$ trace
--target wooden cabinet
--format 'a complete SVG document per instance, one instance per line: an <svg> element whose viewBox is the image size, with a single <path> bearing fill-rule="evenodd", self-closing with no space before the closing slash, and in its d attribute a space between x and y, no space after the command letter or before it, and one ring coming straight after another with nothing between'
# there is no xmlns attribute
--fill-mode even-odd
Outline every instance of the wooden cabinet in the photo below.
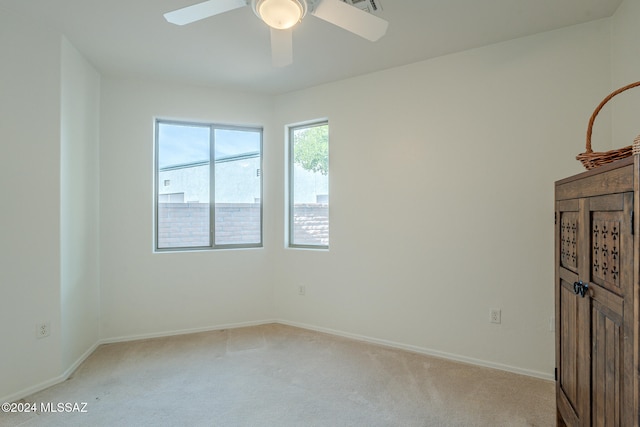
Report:
<svg viewBox="0 0 640 427"><path fill-rule="evenodd" d="M556 388L558 425L579 426L638 426L638 388L638 232L634 219L635 206L638 202L638 155L556 182L555 188L555 290L556 312Z"/></svg>

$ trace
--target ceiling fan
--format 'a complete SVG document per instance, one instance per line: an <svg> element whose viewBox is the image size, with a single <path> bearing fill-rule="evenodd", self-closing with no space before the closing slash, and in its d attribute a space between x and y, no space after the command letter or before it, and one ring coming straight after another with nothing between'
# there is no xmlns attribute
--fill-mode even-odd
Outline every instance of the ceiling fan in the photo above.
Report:
<svg viewBox="0 0 640 427"><path fill-rule="evenodd" d="M385 20L346 3L342 0L209 0L163 14L168 22L178 25L184 25L245 6L251 6L255 14L270 27L272 58L274 66L283 67L293 63L292 32L293 27L303 19L308 13L371 41L375 41L382 37L386 32L389 23Z"/></svg>

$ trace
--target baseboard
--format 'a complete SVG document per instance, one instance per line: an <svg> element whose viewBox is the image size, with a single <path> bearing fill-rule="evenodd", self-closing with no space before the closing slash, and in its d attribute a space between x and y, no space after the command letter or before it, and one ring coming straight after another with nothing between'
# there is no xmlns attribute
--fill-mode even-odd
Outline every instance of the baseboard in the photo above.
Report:
<svg viewBox="0 0 640 427"><path fill-rule="evenodd" d="M67 379L62 375L59 376L54 378L38 384L27 388L13 394L5 396L0 398L0 403L13 402L17 401L25 397L43 390L47 388L60 383Z"/></svg>
<svg viewBox="0 0 640 427"><path fill-rule="evenodd" d="M76 370L97 348L101 344L97 341L65 371L61 376L65 378L63 381L69 378Z"/></svg>
<svg viewBox="0 0 640 427"><path fill-rule="evenodd" d="M155 333L131 335L101 339L98 344L107 344L139 340L158 338L195 333L214 331L219 330L240 328L245 327L258 326L266 324L276 323L279 321L272 319L267 320L232 323L213 326L201 327L168 331Z"/></svg>
<svg viewBox="0 0 640 427"><path fill-rule="evenodd" d="M154 333L123 336L101 339L93 345L68 368L61 375L13 394L0 398L0 402L13 402L67 380L73 373L100 345L146 339L159 338L178 335L255 326L275 323L328 334L374 344L413 352L474 365L496 369L546 380L554 381L553 375L537 371L520 368L435 350L351 333L282 319L267 319L265 320L225 324L213 326L176 330Z"/></svg>
<svg viewBox="0 0 640 427"><path fill-rule="evenodd" d="M307 324L280 319L274 322L281 324L324 333L392 348L399 349L450 360L514 373L528 376L550 381L554 381L554 375L546 373L483 360L416 346L404 344L392 341L374 338L366 336L327 328L319 327Z"/></svg>
<svg viewBox="0 0 640 427"><path fill-rule="evenodd" d="M22 390L16 393L0 398L0 402L14 402L21 399L67 380L75 371L96 349L100 345L97 341L84 353L66 370L60 375L56 377Z"/></svg>

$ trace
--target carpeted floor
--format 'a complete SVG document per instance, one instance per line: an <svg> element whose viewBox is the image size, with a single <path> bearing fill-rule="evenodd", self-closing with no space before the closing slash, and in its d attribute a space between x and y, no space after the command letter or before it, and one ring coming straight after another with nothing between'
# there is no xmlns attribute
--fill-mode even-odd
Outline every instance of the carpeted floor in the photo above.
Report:
<svg viewBox="0 0 640 427"><path fill-rule="evenodd" d="M283 325L274 324L261 326L105 345L100 346L80 367L69 380L28 397L20 402L35 403L39 413L0 414L0 426L332 426L555 426L554 383L547 381L359 342ZM64 403L63 408L87 412L41 412L41 405L55 408Z"/></svg>

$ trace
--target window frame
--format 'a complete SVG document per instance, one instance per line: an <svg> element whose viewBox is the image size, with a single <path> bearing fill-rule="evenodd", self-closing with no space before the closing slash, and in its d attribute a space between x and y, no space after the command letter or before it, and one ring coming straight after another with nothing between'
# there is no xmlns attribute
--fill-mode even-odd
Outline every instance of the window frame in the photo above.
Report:
<svg viewBox="0 0 640 427"><path fill-rule="evenodd" d="M296 130L326 125L329 133L329 120L326 118L288 125L287 127L287 169L288 173L287 186L287 230L286 247L293 249L329 250L329 245L301 244L293 243L294 237L294 179L295 174L294 172L295 166L294 157L294 137L293 135ZM329 157L329 148L327 148L327 157ZM331 197L329 192L329 207ZM330 216L328 212L329 223L330 225Z"/></svg>
<svg viewBox="0 0 640 427"><path fill-rule="evenodd" d="M154 123L154 212L153 248L156 253L234 249L264 248L263 191L264 187L263 158L263 148L264 130L263 126L241 125L233 125L216 123L169 119L155 118ZM159 139L159 128L161 124L209 128L209 246L159 247L159 200L160 196ZM216 224L215 209L215 176L216 170L215 147L215 130L247 131L259 133L259 169L260 201L259 205L260 233L259 242L255 243L216 244L215 228Z"/></svg>

